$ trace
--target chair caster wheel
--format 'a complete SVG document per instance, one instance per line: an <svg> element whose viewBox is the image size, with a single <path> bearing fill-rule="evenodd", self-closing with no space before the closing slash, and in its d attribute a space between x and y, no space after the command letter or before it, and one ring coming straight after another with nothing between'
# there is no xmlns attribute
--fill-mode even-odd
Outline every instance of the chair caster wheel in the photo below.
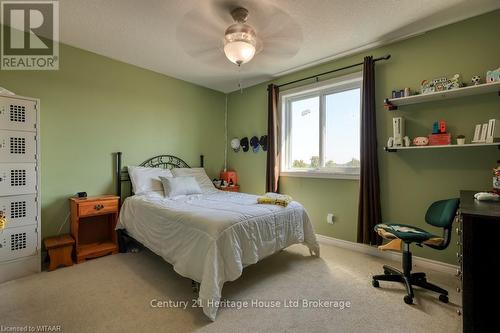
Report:
<svg viewBox="0 0 500 333"><path fill-rule="evenodd" d="M439 300L444 303L448 303L449 301L449 299L447 295L442 294L440 295L439 296Z"/></svg>
<svg viewBox="0 0 500 333"><path fill-rule="evenodd" d="M407 295L405 296L404 297L404 301L405 303L410 305L413 304L413 298L411 296Z"/></svg>
<svg viewBox="0 0 500 333"><path fill-rule="evenodd" d="M379 288L379 282L378 280L374 280L373 278L372 283L373 287L378 288Z"/></svg>
<svg viewBox="0 0 500 333"><path fill-rule="evenodd" d="M391 275L391 272L388 270L384 270L384 274L387 275Z"/></svg>

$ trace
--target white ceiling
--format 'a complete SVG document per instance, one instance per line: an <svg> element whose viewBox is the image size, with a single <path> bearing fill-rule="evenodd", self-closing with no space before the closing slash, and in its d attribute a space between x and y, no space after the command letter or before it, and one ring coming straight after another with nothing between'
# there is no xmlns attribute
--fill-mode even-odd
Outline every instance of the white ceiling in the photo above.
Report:
<svg viewBox="0 0 500 333"><path fill-rule="evenodd" d="M244 87L256 84L291 71L367 48L372 47L500 8L500 0L268 0L103 0L60 0L61 42L144 68L224 92L237 91L240 78ZM233 64L226 60L221 50L215 55L221 59L215 63L188 49L191 44L195 49L200 44L221 43L225 26L231 24L231 18L227 10L221 8L229 5L245 5L250 11L249 22L258 32L285 23L285 29L297 36L297 52L293 55L268 57L264 51L280 51L278 46L272 50L264 44L264 50L249 63L242 66L241 71ZM194 16L210 23L210 27L201 21L186 34L186 25ZM209 29L220 29L220 41L204 37ZM276 13L284 14L285 21L281 20Z"/></svg>

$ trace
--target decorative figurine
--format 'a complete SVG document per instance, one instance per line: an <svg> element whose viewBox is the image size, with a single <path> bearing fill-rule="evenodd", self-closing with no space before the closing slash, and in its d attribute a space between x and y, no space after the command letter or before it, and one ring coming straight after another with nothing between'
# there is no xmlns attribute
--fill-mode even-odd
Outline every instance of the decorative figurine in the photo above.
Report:
<svg viewBox="0 0 500 333"><path fill-rule="evenodd" d="M432 84L427 80L423 80L421 83L421 93L424 94L430 93L435 91L435 88L433 84Z"/></svg>
<svg viewBox="0 0 500 333"><path fill-rule="evenodd" d="M429 143L429 139L426 137L415 137L413 140L413 145L418 146L425 146Z"/></svg>
<svg viewBox="0 0 500 333"><path fill-rule="evenodd" d="M500 68L497 68L499 69L487 71L486 78L486 83L490 83L499 82L500 80Z"/></svg>
<svg viewBox="0 0 500 333"><path fill-rule="evenodd" d="M473 77L472 75L471 81L473 85L477 85L481 84L481 77L478 75L474 75Z"/></svg>
<svg viewBox="0 0 500 333"><path fill-rule="evenodd" d="M428 134L428 145L432 146L437 145L450 145L451 143L451 134L447 132L446 126L446 122L444 120L440 120L433 123L433 129L432 134Z"/></svg>
<svg viewBox="0 0 500 333"><path fill-rule="evenodd" d="M450 78L444 77L440 77L436 78L431 81L423 80L421 83L421 93L424 94L433 92L438 91L444 91L459 88L463 85L461 79L460 74L455 74Z"/></svg>
<svg viewBox="0 0 500 333"><path fill-rule="evenodd" d="M497 166L497 167L493 169L493 192L497 194L500 194L500 166Z"/></svg>
<svg viewBox="0 0 500 333"><path fill-rule="evenodd" d="M393 99L394 98L400 98L405 97L405 91L403 90L393 90L391 95Z"/></svg>
<svg viewBox="0 0 500 333"><path fill-rule="evenodd" d="M447 81L446 85L446 89L449 90L460 88L462 85L460 74L456 74L452 76L452 78Z"/></svg>
<svg viewBox="0 0 500 333"><path fill-rule="evenodd" d="M441 78L436 78L432 80L432 83L435 88L435 91L442 91L447 90L446 88L446 84L448 81L449 80L445 77L439 77Z"/></svg>
<svg viewBox="0 0 500 333"><path fill-rule="evenodd" d="M439 133L446 133L446 122L444 120L440 120L439 123Z"/></svg>
<svg viewBox="0 0 500 333"><path fill-rule="evenodd" d="M437 121L433 123L432 132L432 134L439 134L440 132L439 121L438 123Z"/></svg>
<svg viewBox="0 0 500 333"><path fill-rule="evenodd" d="M410 138L408 136L404 136L406 137L403 137L403 142L405 147L409 147L410 145Z"/></svg>

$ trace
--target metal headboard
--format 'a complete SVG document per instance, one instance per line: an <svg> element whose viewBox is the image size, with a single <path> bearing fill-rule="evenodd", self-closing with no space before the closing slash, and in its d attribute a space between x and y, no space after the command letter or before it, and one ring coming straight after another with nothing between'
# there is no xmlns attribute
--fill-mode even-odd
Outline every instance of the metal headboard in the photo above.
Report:
<svg viewBox="0 0 500 333"><path fill-rule="evenodd" d="M140 164L139 166L158 168L170 169L177 168L191 168L184 160L172 155L159 155L148 159ZM115 152L116 164L115 174L116 180L116 195L122 199L122 182L129 182L130 178L127 169L122 170L122 152ZM204 168L204 155L200 155L200 166Z"/></svg>

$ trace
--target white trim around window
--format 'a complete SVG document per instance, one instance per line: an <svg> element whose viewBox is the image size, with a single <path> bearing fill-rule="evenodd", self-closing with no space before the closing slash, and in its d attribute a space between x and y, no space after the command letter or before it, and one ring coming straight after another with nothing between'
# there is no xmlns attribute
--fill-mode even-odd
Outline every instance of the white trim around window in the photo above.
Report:
<svg viewBox="0 0 500 333"><path fill-rule="evenodd" d="M308 85L290 89L280 92L280 102L279 100L282 133L281 138L281 170L280 175L286 177L325 178L359 180L359 166L352 167L348 166L335 166L333 169L325 167L326 133L326 96L333 94L355 89L360 89L360 109L361 107L362 72L356 73ZM319 98L319 161L318 167L292 167L291 127L292 111L292 102L314 97Z"/></svg>

